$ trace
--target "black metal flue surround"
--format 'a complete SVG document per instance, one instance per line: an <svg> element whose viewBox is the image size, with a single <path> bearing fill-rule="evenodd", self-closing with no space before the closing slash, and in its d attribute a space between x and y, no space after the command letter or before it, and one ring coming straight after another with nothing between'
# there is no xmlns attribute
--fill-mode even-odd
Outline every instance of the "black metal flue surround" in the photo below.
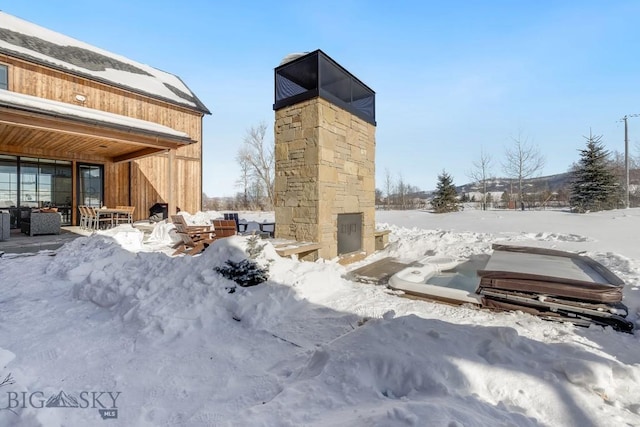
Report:
<svg viewBox="0 0 640 427"><path fill-rule="evenodd" d="M275 68L275 101L273 108L277 110L318 96L348 111L375 126L375 92L319 49L315 51L298 57Z"/></svg>

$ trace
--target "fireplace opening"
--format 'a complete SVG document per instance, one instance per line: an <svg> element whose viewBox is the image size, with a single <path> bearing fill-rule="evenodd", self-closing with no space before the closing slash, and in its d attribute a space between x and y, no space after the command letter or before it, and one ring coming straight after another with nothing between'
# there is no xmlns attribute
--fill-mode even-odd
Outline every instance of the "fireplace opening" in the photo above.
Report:
<svg viewBox="0 0 640 427"><path fill-rule="evenodd" d="M348 214L338 214L337 223L338 230L337 233L337 237L338 255L346 254L362 250L362 233L363 213L350 213Z"/></svg>

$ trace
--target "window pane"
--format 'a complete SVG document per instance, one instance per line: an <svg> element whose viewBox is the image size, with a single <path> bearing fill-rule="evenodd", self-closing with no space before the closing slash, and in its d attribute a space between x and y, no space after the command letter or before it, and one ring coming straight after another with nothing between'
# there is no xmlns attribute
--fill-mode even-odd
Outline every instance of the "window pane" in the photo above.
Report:
<svg viewBox="0 0 640 427"><path fill-rule="evenodd" d="M4 160L0 159L0 208L17 207L17 161Z"/></svg>
<svg viewBox="0 0 640 427"><path fill-rule="evenodd" d="M37 164L32 164L22 163L20 171L20 184L21 188L20 201L20 206L27 207L38 207L37 184L38 167Z"/></svg>
<svg viewBox="0 0 640 427"><path fill-rule="evenodd" d="M0 89L8 89L8 67L5 65L0 65Z"/></svg>
<svg viewBox="0 0 640 427"><path fill-rule="evenodd" d="M71 178L71 166L56 165L55 174L52 178L53 180L52 196L54 205L60 207L71 205L72 179Z"/></svg>
<svg viewBox="0 0 640 427"><path fill-rule="evenodd" d="M351 103L351 77L346 73L328 60L325 60L320 63L321 82L320 87L327 91L342 101L347 103Z"/></svg>
<svg viewBox="0 0 640 427"><path fill-rule="evenodd" d="M46 206L51 205L52 201L52 176L55 171L55 167L52 165L47 165L41 163L39 168L38 185L38 201L40 206Z"/></svg>
<svg viewBox="0 0 640 427"><path fill-rule="evenodd" d="M79 204L95 207L101 207L103 198L102 197L102 167L98 166L84 165L79 165Z"/></svg>
<svg viewBox="0 0 640 427"><path fill-rule="evenodd" d="M289 65L280 68L276 74L276 88L275 101L277 102L290 97L301 94L314 89L317 89L318 85L317 67L318 61L317 56L313 55L305 59L297 61Z"/></svg>

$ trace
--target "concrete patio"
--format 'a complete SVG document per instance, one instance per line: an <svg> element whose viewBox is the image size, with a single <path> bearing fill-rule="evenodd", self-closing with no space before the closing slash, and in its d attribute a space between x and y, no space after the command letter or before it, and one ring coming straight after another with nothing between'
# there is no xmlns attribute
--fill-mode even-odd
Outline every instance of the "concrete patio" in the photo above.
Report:
<svg viewBox="0 0 640 427"><path fill-rule="evenodd" d="M59 248L65 244L79 237L91 235L91 231L84 230L77 226L66 226L61 228L60 234L56 235L43 235L29 236L21 233L19 229L11 229L9 239L4 241L0 241L0 255L3 253L35 253L42 250L54 250Z"/></svg>

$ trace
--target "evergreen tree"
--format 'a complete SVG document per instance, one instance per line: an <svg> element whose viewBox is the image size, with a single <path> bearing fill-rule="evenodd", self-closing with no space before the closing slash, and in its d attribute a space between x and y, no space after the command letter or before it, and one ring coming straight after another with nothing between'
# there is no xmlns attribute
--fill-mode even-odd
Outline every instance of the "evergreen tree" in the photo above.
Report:
<svg viewBox="0 0 640 427"><path fill-rule="evenodd" d="M621 189L616 179L610 164L608 151L606 151L601 140L603 136L595 136L590 133L585 149L579 150L581 158L572 173L573 178L569 203L572 210L582 213L589 211L597 211L617 208L620 201Z"/></svg>
<svg viewBox="0 0 640 427"><path fill-rule="evenodd" d="M438 176L438 181L435 195L431 203L436 213L442 213L456 211L460 210L457 198L457 192L452 180L452 177L444 171Z"/></svg>

